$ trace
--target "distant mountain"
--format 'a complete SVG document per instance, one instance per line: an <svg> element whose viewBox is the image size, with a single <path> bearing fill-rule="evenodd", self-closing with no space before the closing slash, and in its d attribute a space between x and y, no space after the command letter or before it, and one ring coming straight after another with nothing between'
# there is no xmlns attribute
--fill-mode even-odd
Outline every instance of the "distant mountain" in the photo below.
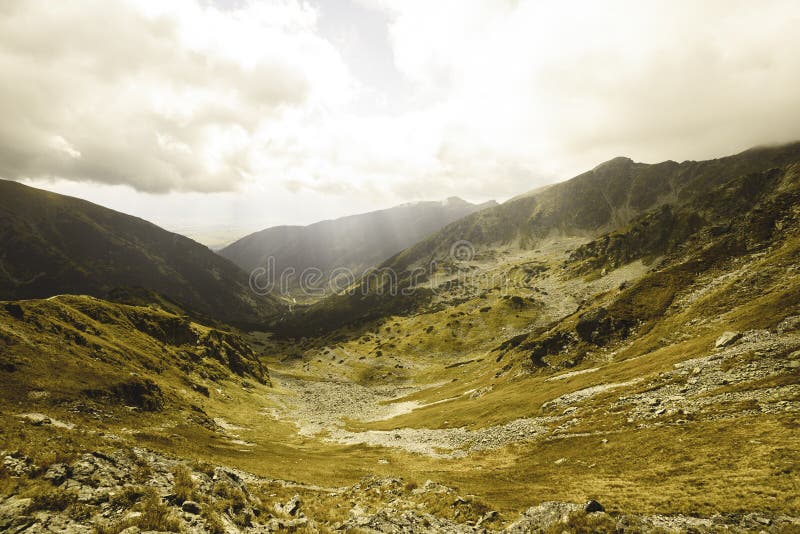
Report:
<svg viewBox="0 0 800 534"><path fill-rule="evenodd" d="M126 301L149 301L154 292L190 312L238 325L261 325L282 308L276 299L254 295L248 285L248 275L229 261L216 255L206 247L183 236L169 232L141 219L114 211L86 201L33 188L3 179L0 183L0 299L31 299L63 294L83 294Z"/></svg>
<svg viewBox="0 0 800 534"><path fill-rule="evenodd" d="M363 272L447 225L465 216L498 205L493 201L476 205L454 197L441 202L421 202L401 205L388 209L319 222L308 226L281 226L269 228L249 235L220 250L219 254L235 263L246 271L265 266L268 257L274 257L277 273L289 268L294 268L298 278L303 271L309 267L320 269L325 276L318 286L324 286L328 275L336 268L347 268L360 277Z"/></svg>
<svg viewBox="0 0 800 534"><path fill-rule="evenodd" d="M470 241L478 253L498 247L532 249L544 238L560 235L594 237L623 227L640 214L663 205L684 205L737 177L784 166L800 160L800 142L781 146L754 148L736 155L706 161L664 162L656 164L637 163L626 157L615 158L569 180L519 196L493 208L469 215L451 224L387 261L384 266L402 270L414 265L425 265L436 259L446 259L454 242L462 240Z"/></svg>
<svg viewBox="0 0 800 534"><path fill-rule="evenodd" d="M369 319L418 311L432 301L433 293L425 284L435 268L437 279L446 280L460 270L469 269L469 263L496 264L503 251L533 251L549 238L576 237L591 241L563 260L581 265L573 268L580 272L617 267L638 258L655 257L675 250L705 231L716 242L739 223L746 220L749 227L738 230L736 243L726 243L726 250L751 250L747 235L753 234L756 241L770 242L759 237L770 229L771 219L761 217L763 198L777 199L785 185L772 174L796 176L795 170L800 162L800 142L781 146L754 148L736 155L708 161L665 162L656 164L637 163L627 158L615 158L569 180L513 199L503 204L466 216L383 262L379 267L382 271L395 273L397 284L393 293L382 286L392 281L384 277L365 278L358 282L360 289L350 294L333 295L299 311L285 323L284 330L293 336L302 328L323 331ZM451 257L453 245L468 242L469 258ZM397 292L413 284L423 284L412 292Z"/></svg>

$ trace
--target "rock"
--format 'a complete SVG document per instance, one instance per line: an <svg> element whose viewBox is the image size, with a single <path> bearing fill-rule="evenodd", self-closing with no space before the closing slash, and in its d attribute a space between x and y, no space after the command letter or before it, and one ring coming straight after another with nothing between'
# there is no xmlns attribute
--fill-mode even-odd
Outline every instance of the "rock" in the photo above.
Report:
<svg viewBox="0 0 800 534"><path fill-rule="evenodd" d="M31 473L34 468L31 459L26 456L17 454L3 456L2 463L3 468L13 476L22 476Z"/></svg>
<svg viewBox="0 0 800 534"><path fill-rule="evenodd" d="M274 505L274 510L278 513L292 516L296 515L301 505L301 501L299 495L296 495L285 504L278 503Z"/></svg>
<svg viewBox="0 0 800 534"><path fill-rule="evenodd" d="M563 523L571 513L578 512L584 508L579 504L559 502L544 502L525 511L517 521L508 526L505 532L516 533L546 532L559 523ZM553 531L560 532L560 530L553 529Z"/></svg>
<svg viewBox="0 0 800 534"><path fill-rule="evenodd" d="M142 516L142 512L138 511L131 511L124 515L124 519L130 521L136 520Z"/></svg>
<svg viewBox="0 0 800 534"><path fill-rule="evenodd" d="M741 332L726 331L718 337L715 343L715 348L724 348L729 346L739 340L742 336Z"/></svg>
<svg viewBox="0 0 800 534"><path fill-rule="evenodd" d="M771 519L766 517L760 516L756 516L752 519L758 523L762 524L763 525L771 525L772 521Z"/></svg>
<svg viewBox="0 0 800 534"><path fill-rule="evenodd" d="M584 506L584 511L587 513L604 512L605 510L601 504L595 500L589 500Z"/></svg>
<svg viewBox="0 0 800 534"><path fill-rule="evenodd" d="M201 512L200 506L197 502L188 500L183 503L181 507L182 511L190 514L199 515Z"/></svg>
<svg viewBox="0 0 800 534"><path fill-rule="evenodd" d="M66 464L61 463L50 466L42 477L43 479L48 480L55 485L61 485L71 474L71 468Z"/></svg>
<svg viewBox="0 0 800 534"><path fill-rule="evenodd" d="M28 414L24 414L20 416L27 420L32 424L36 426L46 425L50 425L52 423L51 419L43 414L37 413L32 413Z"/></svg>
<svg viewBox="0 0 800 534"><path fill-rule="evenodd" d="M560 465L567 462L567 459L565 458L560 458L553 463L556 465Z"/></svg>
<svg viewBox="0 0 800 534"><path fill-rule="evenodd" d="M288 514L294 516L300 508L301 501L299 495L295 495L284 507L284 511Z"/></svg>
<svg viewBox="0 0 800 534"><path fill-rule="evenodd" d="M30 498L21 498L13 496L0 503L0 531L4 532L8 530L13 526L20 526L19 519L25 517L28 509L32 501Z"/></svg>
<svg viewBox="0 0 800 534"><path fill-rule="evenodd" d="M475 523L475 527L480 527L483 523L492 521L498 517L499 513L496 511L489 511L483 516Z"/></svg>

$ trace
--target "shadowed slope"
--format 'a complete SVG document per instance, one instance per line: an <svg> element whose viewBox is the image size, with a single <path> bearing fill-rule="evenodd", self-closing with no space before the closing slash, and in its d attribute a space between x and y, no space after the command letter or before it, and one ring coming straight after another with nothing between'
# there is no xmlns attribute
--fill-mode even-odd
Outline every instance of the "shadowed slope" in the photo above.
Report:
<svg viewBox="0 0 800 534"><path fill-rule="evenodd" d="M254 295L249 289L246 273L201 245L183 236L166 231L149 222L78 199L44 191L7 181L0 181L0 277L0 299L38 298L67 293L105 297L119 288L145 288L163 295L190 311L236 324L262 324L281 308L275 300Z"/></svg>

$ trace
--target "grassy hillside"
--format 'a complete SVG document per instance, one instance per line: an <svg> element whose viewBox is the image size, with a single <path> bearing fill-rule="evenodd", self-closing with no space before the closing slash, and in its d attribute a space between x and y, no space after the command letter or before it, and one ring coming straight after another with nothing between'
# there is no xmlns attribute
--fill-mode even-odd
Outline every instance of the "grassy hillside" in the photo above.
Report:
<svg viewBox="0 0 800 534"><path fill-rule="evenodd" d="M586 235L561 229L529 247L485 245L473 259L451 258L424 291L402 296L380 294L381 280L370 281L372 291L354 300L343 294L321 302L327 318L342 321L319 329L313 314L300 314L295 338L211 328L162 306L127 306L82 296L0 302L0 434L5 452L0 467L0 527L38 521L90 524L105 533L129 528L217 532L265 528L303 531L488 532L796 532L800 526L797 484L800 458L800 164L792 159L797 146L755 151L713 162L666 165L686 184L702 176L701 185L674 187L650 209L627 215L611 230ZM585 513L582 504L592 498L603 504L606 513ZM624 182L631 162L613 160ZM184 499L197 505L198 514L182 508ZM89 477L86 463L98 466Z"/></svg>
<svg viewBox="0 0 800 534"><path fill-rule="evenodd" d="M262 325L282 308L276 301L268 297L258 297L249 290L247 273L190 239L164 230L148 222L82 200L35 189L13 182L0 180L0 299L40 298L64 293L93 295L99 297L141 295L151 291L163 295L187 310L230 323Z"/></svg>

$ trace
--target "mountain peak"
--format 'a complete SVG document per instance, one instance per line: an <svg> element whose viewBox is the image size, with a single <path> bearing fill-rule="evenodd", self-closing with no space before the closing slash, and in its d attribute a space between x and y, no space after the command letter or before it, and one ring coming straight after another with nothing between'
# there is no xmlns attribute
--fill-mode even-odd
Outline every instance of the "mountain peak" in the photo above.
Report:
<svg viewBox="0 0 800 534"><path fill-rule="evenodd" d="M451 196L442 201L442 205L448 206L457 205L465 205L472 204L457 196Z"/></svg>
<svg viewBox="0 0 800 534"><path fill-rule="evenodd" d="M634 163L634 162L631 158L623 156L618 156L600 164L593 168L593 171L601 170L615 167L619 167L628 166Z"/></svg>

